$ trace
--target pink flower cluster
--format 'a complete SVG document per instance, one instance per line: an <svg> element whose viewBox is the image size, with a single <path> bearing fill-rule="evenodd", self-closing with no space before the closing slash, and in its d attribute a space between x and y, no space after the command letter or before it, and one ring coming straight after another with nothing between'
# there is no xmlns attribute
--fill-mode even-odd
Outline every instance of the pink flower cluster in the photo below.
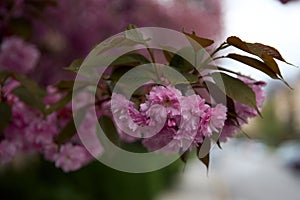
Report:
<svg viewBox="0 0 300 200"><path fill-rule="evenodd" d="M258 115L257 111L251 107L234 101L235 112L239 116L234 124L227 115L227 107L221 104L217 104L213 106L206 103L204 98L196 94L185 96L179 90L172 86L154 86L146 96L146 100L138 106L121 94L113 94L111 102L103 104L106 109L98 110L96 115L107 115L112 117L118 131L121 139L127 142L133 142L141 139L141 143L150 151L157 151L165 153L180 153L184 151L188 151L195 147L199 147L203 142L205 137L211 137L215 133L220 133L220 141L224 142L229 138L233 137L235 131L240 130L242 125L248 122L248 119ZM9 78L4 84L2 90L2 100L11 106L12 112L12 119L1 135L0 148L0 162L5 163L10 161L17 155L21 153L38 153L43 154L46 159L55 163L56 167L62 168L66 172L76 170L80 168L93 160L93 158L87 150L86 147L91 150L93 155L102 155L103 148L96 137L96 126L97 120L93 119L93 115L87 111L85 117L78 130L80 135L76 134L68 141L62 144L57 143L56 139L59 133L72 118L72 110L70 104L46 116L36 109L28 106L12 93L12 90L19 86L20 83ZM250 79L240 78L255 92L257 105L260 111L265 97L266 97L262 89L265 84L264 82L256 82ZM64 96L53 87L48 87L48 95L44 99L45 106L49 106L60 100ZM83 93L79 93L74 100L78 102L75 109L79 109L85 105L90 103L90 96ZM112 112L109 113L107 108L109 104Z"/></svg>
<svg viewBox="0 0 300 200"><path fill-rule="evenodd" d="M26 74L33 70L37 63L40 56L40 52L39 51L34 45L27 43L20 38L18 37L13 36L11 37L5 38L1 44L0 51L0 69L10 70L16 72Z"/></svg>
<svg viewBox="0 0 300 200"><path fill-rule="evenodd" d="M211 137L214 133L219 134L219 140L224 143L228 138L232 138L235 132L241 130L242 125L248 123L248 119L259 115L253 107L234 101L235 112L239 117L234 121L227 117L227 107L219 103L213 107L207 104L204 99L197 95L183 96L179 90L171 86L154 86L146 97L146 101L137 108L134 103L130 101L120 94L114 94L111 103L112 112L114 121L119 132L120 138L128 142L133 142L142 137L142 144L150 151L158 151L166 153L177 153L197 147L203 143L205 137ZM256 96L256 103L260 112L266 96L262 88L266 84L261 81L257 82L253 80L244 78L239 78L253 90Z"/></svg>
<svg viewBox="0 0 300 200"><path fill-rule="evenodd" d="M72 113L71 106L69 105L57 111L45 116L39 111L26 105L16 96L12 93L13 89L19 86L19 83L11 79L6 82L3 88L4 97L6 102L12 107L12 118L11 122L4 130L2 134L3 138L0 143L0 163L6 163L12 160L17 155L23 153L42 153L46 159L54 162L56 167L62 168L63 171L67 172L76 170L93 160L93 158L81 143L77 135L73 136L70 141L60 145L57 144L55 140L60 131L72 118ZM62 95L57 93L55 89L50 87L48 90L49 94L45 99L45 105L51 105L60 99ZM84 120L81 125L89 124L88 118ZM102 151L102 147L100 147L100 152Z"/></svg>
<svg viewBox="0 0 300 200"><path fill-rule="evenodd" d="M126 99L123 95L115 94L112 99L111 104L112 111L116 125L120 131L120 137L128 141L134 141L142 137L142 143L148 150L153 151L157 150L166 153L178 153L196 147L202 143L204 138L212 136L213 132L219 132L222 128L226 119L226 115L227 109L224 105L218 104L214 107L206 104L204 99L197 95L184 96L179 90L172 86L155 86L146 97L146 101L139 105L139 109L135 109L133 102Z"/></svg>

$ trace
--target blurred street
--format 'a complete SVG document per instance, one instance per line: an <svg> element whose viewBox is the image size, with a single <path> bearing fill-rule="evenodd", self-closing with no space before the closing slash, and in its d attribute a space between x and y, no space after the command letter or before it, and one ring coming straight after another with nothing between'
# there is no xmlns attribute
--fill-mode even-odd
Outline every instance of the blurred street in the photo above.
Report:
<svg viewBox="0 0 300 200"><path fill-rule="evenodd" d="M193 160L188 163L185 170L177 182L175 187L170 191L166 192L159 197L158 200L194 200L198 199L203 200L287 200L300 200L300 174L288 168L282 157L282 153L272 152L263 145L249 140L243 142L233 141L223 145L223 150L219 150L217 147L213 149L212 154L211 167L207 177L206 168L197 159Z"/></svg>

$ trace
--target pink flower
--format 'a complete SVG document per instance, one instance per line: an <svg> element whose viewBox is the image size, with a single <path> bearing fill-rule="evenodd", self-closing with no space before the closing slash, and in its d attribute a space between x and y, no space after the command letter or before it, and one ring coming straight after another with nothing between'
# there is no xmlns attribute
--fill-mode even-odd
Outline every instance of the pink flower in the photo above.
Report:
<svg viewBox="0 0 300 200"><path fill-rule="evenodd" d="M98 120L93 114L93 108L89 108L88 110L87 108L84 118L79 126L79 129L77 129L77 135L74 136L71 141L75 141L75 142L80 144L81 143L87 148L94 157L98 157L102 155L103 151L103 148L99 140L99 138L97 134L97 128Z"/></svg>
<svg viewBox="0 0 300 200"><path fill-rule="evenodd" d="M175 137L178 140L184 141L188 141L188 145L188 146L184 146L182 145L187 143L187 142L181 142L180 144L180 148L185 148L185 149L192 144L196 139L198 134L197 135L198 130L200 127L200 120L205 114L209 106L205 104L205 100L203 99L199 96L194 94L194 95L189 96L185 97L185 96L181 97L180 101L181 109L181 118L179 128Z"/></svg>
<svg viewBox="0 0 300 200"><path fill-rule="evenodd" d="M28 126L31 120L35 118L35 116L32 111L32 109L28 108L24 103L19 101L17 97L16 97L12 94L7 94L6 98L11 105L12 103L12 120L10 124L3 130L3 138L4 138L1 143L0 154L0 160L3 162L7 162L12 159L13 159L14 156L23 151L24 147L26 143L26 139L24 135L24 131ZM4 92L8 92L8 89L7 91Z"/></svg>
<svg viewBox="0 0 300 200"><path fill-rule="evenodd" d="M193 146L197 146L198 144L203 142L204 137L211 136L213 132L220 131L224 125L227 108L220 104L213 108L206 104L204 99L198 95L182 96L181 92L174 87L170 86L154 86L146 97L145 103L140 104L140 109L138 110L134 108L134 104L128 100L123 96L119 94L115 94L115 102L112 106L112 111L118 118L121 122L121 126L130 131L135 132L143 133L143 136L147 136L142 140L143 145L150 151L155 151L157 150L164 153L178 153L182 151L190 150ZM122 130L118 129L121 139L126 139L126 141L136 141L132 138L128 138Z"/></svg>
<svg viewBox="0 0 300 200"><path fill-rule="evenodd" d="M200 139L199 143L200 142L201 144L204 137L208 137L212 135L212 129L211 131L209 124L210 126L211 114L211 109L209 108L204 115L200 120L200 123L198 131L197 139Z"/></svg>
<svg viewBox="0 0 300 200"><path fill-rule="evenodd" d="M96 133L96 126L98 122L97 117L95 119L88 108L78 131L82 134L80 138L78 134L71 138L70 143L62 146L60 149L59 145L55 143L54 139L62 128L72 119L72 114L71 105L69 104L59 110L54 112L49 115L45 116L39 111L33 108L28 106L12 93L12 90L20 85L20 83L12 79L8 79L3 86L3 94L6 100L11 107L12 111L12 122L3 130L3 138L0 142L0 162L4 163L8 162L20 153L38 152L44 155L45 159L55 162L57 166L61 167L65 172L78 169L92 160L92 157L82 145L85 144L94 156L99 156L103 153L103 148L98 139ZM52 87L48 87L48 91L49 95L44 99L44 103L50 105L60 100L64 96ZM81 102L87 103L85 98L80 98Z"/></svg>
<svg viewBox="0 0 300 200"><path fill-rule="evenodd" d="M14 89L18 87L19 85L20 87L20 83L17 81L13 79L8 78L10 79L6 80L5 85L4 83L3 90L4 96L10 95Z"/></svg>
<svg viewBox="0 0 300 200"><path fill-rule="evenodd" d="M237 131L241 130L241 126L233 125L225 121L225 124L219 137L219 141L224 142L226 142L229 138L233 138L234 137L234 133Z"/></svg>
<svg viewBox="0 0 300 200"><path fill-rule="evenodd" d="M44 118L42 114L38 111L34 109L29 107L22 102L18 100L12 104L12 122L7 126L3 132L4 138L9 140L13 142L18 145L18 152L36 152L34 151L43 152L44 147L45 149L47 145L53 144L53 138L57 135L58 131L57 122L57 118L56 113L53 113Z"/></svg>
<svg viewBox="0 0 300 200"><path fill-rule="evenodd" d="M226 113L227 111L227 107L221 104L217 104L214 108L211 109L210 129L214 132L217 132L223 128L225 121L227 117Z"/></svg>
<svg viewBox="0 0 300 200"><path fill-rule="evenodd" d="M57 88L54 87L50 85L50 86L47 87L47 95L43 100L46 105L50 105L54 104L60 100L62 97L63 99L63 94L58 92Z"/></svg>
<svg viewBox="0 0 300 200"><path fill-rule="evenodd" d="M19 100L12 92L12 90L20 85L20 83L12 79L8 79L5 84L3 88L4 94L7 101L11 106L12 112L12 120L10 124L4 129L3 133L4 141L10 141L6 151L2 149L0 150L0 154L3 153L11 156L12 157L19 153L28 152L36 152L45 153L49 147L54 144L54 137L58 134L57 117L55 112L45 117L44 117L42 113L35 109L28 106L24 103ZM4 142L3 145L8 143ZM7 152L10 151L11 153Z"/></svg>
<svg viewBox="0 0 300 200"><path fill-rule="evenodd" d="M20 86L20 83L19 82L14 80L15 79L8 78L4 83L3 87L2 88L3 90L2 91L7 103L10 105L12 105L16 102L19 102L19 98L11 92L13 91L13 90L19 86Z"/></svg>
<svg viewBox="0 0 300 200"><path fill-rule="evenodd" d="M138 112L134 107L134 104L121 94L116 94L116 93L112 95L111 105L111 109L113 116L113 120L119 132L124 132L120 135L125 139L124 134L131 136L129 140L134 141L133 137L137 137L137 138L141 136L141 133L139 128L139 124L141 124L145 123L145 119L143 119L143 115Z"/></svg>
<svg viewBox="0 0 300 200"><path fill-rule="evenodd" d="M19 148L17 144L12 141L4 140L0 142L0 163L4 164L10 162L18 152L19 150Z"/></svg>
<svg viewBox="0 0 300 200"><path fill-rule="evenodd" d="M25 74L33 70L37 63L40 56L40 52L38 51L34 45L25 42L20 38L13 36L14 37L5 38L2 43L0 50L0 68L13 71L20 73L24 73Z"/></svg>
<svg viewBox="0 0 300 200"><path fill-rule="evenodd" d="M41 116L42 117L38 117L32 118L30 123L26 129L24 130L25 138L28 143L30 149L37 149L35 150L40 151L43 149L47 146L52 144L54 142L54 138L58 133L59 131L57 125L57 118L56 113L49 114L45 119Z"/></svg>
<svg viewBox="0 0 300 200"><path fill-rule="evenodd" d="M16 139L16 137L23 137L24 135L24 130L28 127L32 120L36 118L36 112L31 108L25 105L23 102L17 101L12 105L12 121L4 131L4 133L3 133L6 138L12 139Z"/></svg>
<svg viewBox="0 0 300 200"><path fill-rule="evenodd" d="M154 86L147 97L147 101L144 103L140 105L140 109L142 112L146 112L153 105L158 104L164 106L166 110L167 115L172 117L180 114L180 105L179 100L182 95L181 92L174 87L170 86ZM162 112L162 116L166 114Z"/></svg>
<svg viewBox="0 0 300 200"><path fill-rule="evenodd" d="M56 155L55 162L55 166L62 169L64 172L68 172L77 170L91 161L91 157L90 155L84 147L80 145L74 145L70 143L67 143L60 147L59 153Z"/></svg>
<svg viewBox="0 0 300 200"><path fill-rule="evenodd" d="M167 118L167 108L159 104L155 104L148 108L148 109L145 113L148 119L149 119L147 124L150 126L156 126L158 124L165 123ZM169 126L172 126L171 122L169 122Z"/></svg>
<svg viewBox="0 0 300 200"><path fill-rule="evenodd" d="M202 105L204 109L203 108L204 112L202 115L200 119L198 131L198 133L195 138L195 143L197 147L198 143L202 143L205 137L209 137L213 135L213 133L218 133L223 128L225 120L226 120L227 116L226 117L227 108L221 104L217 104L214 108L212 108L205 104L206 105Z"/></svg>
<svg viewBox="0 0 300 200"><path fill-rule="evenodd" d="M172 128L165 127L164 129L163 129L155 135L149 138L147 138L143 139L142 144L150 151L155 151L160 149L164 147L170 143L173 139L173 138L176 133L176 131ZM169 153L170 151L174 153L173 149L169 148L170 149L164 149L164 151L162 152ZM177 148L176 150L178 150Z"/></svg>
<svg viewBox="0 0 300 200"><path fill-rule="evenodd" d="M146 114L151 111L153 121L162 121L161 119L167 117L167 119L163 129L161 129L155 136L143 140L143 145L149 150L158 150L165 153L178 153L182 151L190 150L193 146L197 146L198 144L203 142L203 138L207 136L211 136L213 132L220 131L224 124L227 108L222 105L218 105L214 108L210 108L210 106L205 103L205 100L198 95L182 96L178 90L167 90L172 87L166 87L166 88L159 86L159 89L156 88L151 90L150 95L148 95L146 103L141 105L141 111L144 107L147 111ZM163 106L160 108L156 108L155 105ZM168 101L168 104L164 103ZM155 112L152 111L154 108Z"/></svg>
<svg viewBox="0 0 300 200"><path fill-rule="evenodd" d="M45 159L53 162L54 161L56 160L58 153L59 148L58 144L57 144L53 142L52 144L48 145L43 148L42 153Z"/></svg>

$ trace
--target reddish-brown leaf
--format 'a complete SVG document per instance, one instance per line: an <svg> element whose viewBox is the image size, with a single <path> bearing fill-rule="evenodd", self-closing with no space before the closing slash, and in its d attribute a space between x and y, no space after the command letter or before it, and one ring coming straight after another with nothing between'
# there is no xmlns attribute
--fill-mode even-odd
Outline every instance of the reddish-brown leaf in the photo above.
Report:
<svg viewBox="0 0 300 200"><path fill-rule="evenodd" d="M284 62L288 64L291 64L289 63L282 57L280 53L276 48L266 45L259 43L254 43L254 45L261 49L263 51L268 55L279 60Z"/></svg>
<svg viewBox="0 0 300 200"><path fill-rule="evenodd" d="M232 36L227 38L227 42L228 44L233 46L248 53L252 54L261 58L266 65L282 79L283 79L279 68L277 64L274 59L275 58L276 59L284 62L291 65L293 65L285 61L281 55L278 50L273 47L259 43L248 43L243 41L239 38L235 36Z"/></svg>
<svg viewBox="0 0 300 200"><path fill-rule="evenodd" d="M231 53L233 54L228 54L226 57L230 58L245 64L250 66L266 74L272 78L275 79L279 79L277 75L278 74L273 71L275 70L270 69L267 64L259 60L250 57Z"/></svg>
<svg viewBox="0 0 300 200"><path fill-rule="evenodd" d="M246 42L243 41L239 38L235 36L232 36L227 38L227 43L242 50L252 54L252 53L246 43Z"/></svg>
<svg viewBox="0 0 300 200"><path fill-rule="evenodd" d="M182 32L186 35L190 38L191 38L199 44L204 48L205 48L213 44L214 42L214 41L210 39L204 38L197 36L195 32L189 33L188 33L184 31ZM193 44L193 42L190 43Z"/></svg>

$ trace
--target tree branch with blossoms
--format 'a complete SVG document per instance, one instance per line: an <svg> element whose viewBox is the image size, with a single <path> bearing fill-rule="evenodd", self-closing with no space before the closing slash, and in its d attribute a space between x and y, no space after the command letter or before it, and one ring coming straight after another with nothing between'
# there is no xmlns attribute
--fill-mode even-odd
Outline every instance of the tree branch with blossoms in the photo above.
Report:
<svg viewBox="0 0 300 200"><path fill-rule="evenodd" d="M195 29L191 22L197 21L199 30L204 30L203 34L212 35L219 23L220 5L218 1L207 1L207 8L215 8L186 15L187 6L179 3L167 12L152 1L117 1L126 8L123 14L117 6L106 0L92 1L79 1L78 5L71 1L57 1L53 0L37 1L33 0L17 1L4 0L0 5L0 164L9 163L19 154L39 154L65 172L75 171L96 159L110 161L115 157L120 160L121 166L130 164L126 157L117 156L115 151L109 148L99 130L99 124L106 136L116 147L127 148L137 145L143 152L176 156L186 162L188 155L194 150L199 158L208 168L209 164L209 152L214 144L219 146L235 135L249 119L260 115L266 95L263 90L266 83L252 79L229 68L222 67L220 60L229 59L242 63L286 84L276 61L286 62L278 51L273 47L259 43L246 42L235 36L230 37L218 46L211 40L183 30L178 40L171 37L172 31L165 34L160 34L166 30L148 37L144 29L130 25L126 31L106 40L95 47L85 59L76 59L63 71L57 69L63 64L83 55L101 38L122 30L110 21L122 21L123 26L135 19L140 24L151 26L158 24L172 28L185 27L189 29ZM238 54L233 52L223 55L221 51L230 47L242 50L246 55ZM113 54L124 48L139 48L123 54ZM215 23L207 23L206 16L214 18ZM153 49L153 39L157 39L157 47ZM147 22L146 12L152 15ZM165 41L172 41L173 46L169 46ZM126 170L132 172L142 172L143 170ZM139 13L143 14L143 18L137 17ZM132 94L126 95L133 88ZM142 68L142 72L134 71ZM79 15L77 10L83 11ZM147 171L154 170L147 167ZM156 166L153 161L150 165Z"/></svg>
<svg viewBox="0 0 300 200"><path fill-rule="evenodd" d="M235 132L241 130L243 124L247 123L249 119L259 115L266 97L262 89L267 83L243 76L231 70L215 64L213 60L228 58L243 63L287 84L283 79L275 59L286 62L275 48L259 43L247 43L236 37L230 37L216 49L212 47L214 41L183 31L184 36L190 41L191 46L180 49L176 52L165 49L161 51L154 50L166 64L163 66L155 65L148 78L154 78L135 90L130 100L120 93L112 92L122 77L131 70L143 64L152 64L145 54L140 50L127 53L116 58L108 67L94 89L95 102L90 101L90 96L81 91L92 86L88 80L82 80L79 88L74 89L74 80L62 80L55 84L49 86L45 89L28 77L9 70L0 72L1 97L0 107L1 119L0 128L1 132L0 153L0 159L2 163L8 162L16 155L21 152L37 152L44 155L45 159L52 161L66 172L76 170L95 159L86 148L77 132L82 132L86 135L94 135L92 141L100 140L96 136L96 122L111 124L110 130L115 129L118 136L106 133L110 139L115 138L115 144L126 143L138 143L146 148L150 152L181 155L182 160L186 162L186 156L195 148L200 160L208 167L209 163L209 152L211 144L216 144L220 147L221 143L234 136ZM129 30L134 31L135 38L125 34L114 40L110 40L110 45L98 52L102 53L113 47L125 45L145 45L143 33L137 28L131 26ZM15 61L7 53L7 49L24 46L16 50L32 49L17 38L10 38L2 43L2 52L0 56L3 65L7 66L4 61ZM216 56L219 51L232 46L257 57L250 57L234 53L230 53L224 56ZM184 76L185 80L177 79L168 80L166 65ZM85 65L85 61L76 60L66 69L76 73ZM100 141L92 143L93 149L100 157L104 150ZM93 116L87 111L90 107L95 107L97 120L92 120ZM79 131L75 126L74 115L81 116ZM27 64L29 69L37 54L33 53ZM152 50L146 45L152 60L157 60ZM182 55L188 55L194 58L194 62L187 61ZM200 149L205 146L210 146L204 154ZM135 80L143 78L143 74L136 74ZM72 96L78 102L71 107ZM203 50L210 52L209 57L204 56ZM126 90L128 86L122 85L120 91ZM74 105L78 108L74 114ZM197 48L195 43L203 48Z"/></svg>

